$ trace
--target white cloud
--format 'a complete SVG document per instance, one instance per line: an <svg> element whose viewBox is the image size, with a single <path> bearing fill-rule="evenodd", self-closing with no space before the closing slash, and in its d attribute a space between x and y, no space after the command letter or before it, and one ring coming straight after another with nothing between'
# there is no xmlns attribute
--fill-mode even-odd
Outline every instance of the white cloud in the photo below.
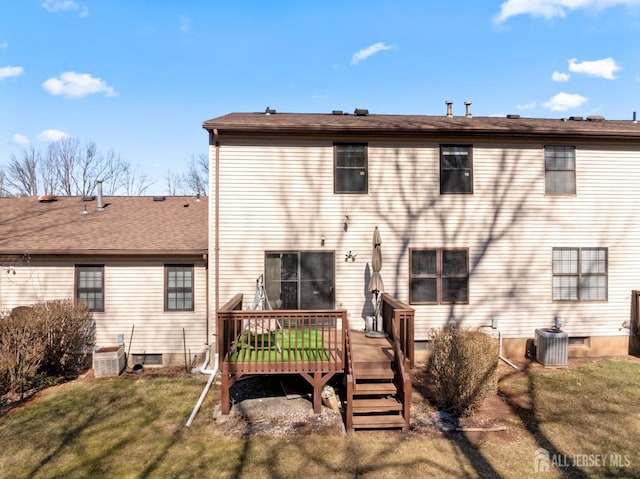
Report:
<svg viewBox="0 0 640 479"><path fill-rule="evenodd" d="M382 42L379 42L362 49L354 54L351 61L351 65L355 65L364 60L377 53L381 51L390 50L394 48Z"/></svg>
<svg viewBox="0 0 640 479"><path fill-rule="evenodd" d="M6 67L1 67L0 70L0 80L7 78L16 77L21 75L24 74L24 68L21 66L16 67L8 66Z"/></svg>
<svg viewBox="0 0 640 479"><path fill-rule="evenodd" d="M530 110L535 108L537 104L536 104L535 100L534 102L532 102L524 104L520 104L516 105L516 108L519 110Z"/></svg>
<svg viewBox="0 0 640 479"><path fill-rule="evenodd" d="M17 145L26 145L30 143L29 139L25 136L17 133L12 136L12 142Z"/></svg>
<svg viewBox="0 0 640 479"><path fill-rule="evenodd" d="M576 59L569 59L569 70L576 73L582 73L591 76L600 77L606 79L612 80L616 79L615 72L622 69L615 61L613 58L609 57L604 59L592 61L585 61L578 63Z"/></svg>
<svg viewBox="0 0 640 479"><path fill-rule="evenodd" d="M54 142L71 136L65 132L59 130L53 129L48 129L41 132L38 136L38 140L45 142Z"/></svg>
<svg viewBox="0 0 640 479"><path fill-rule="evenodd" d="M556 82L566 82L570 79L570 75L566 73L557 72L553 72L551 79Z"/></svg>
<svg viewBox="0 0 640 479"><path fill-rule="evenodd" d="M596 11L620 5L625 5L629 6L640 5L640 0L507 0L502 3L499 13L494 16L494 23L501 24L511 17L528 14L534 16L542 17L549 19L557 17L562 18L566 17L568 11L582 9L590 11Z"/></svg>
<svg viewBox="0 0 640 479"><path fill-rule="evenodd" d="M79 4L74 0L45 0L41 5L44 9L52 13L64 11L79 11L79 15L82 19L89 15L89 11L87 6L83 4Z"/></svg>
<svg viewBox="0 0 640 479"><path fill-rule="evenodd" d="M178 17L180 26L180 30L183 34L187 34L191 32L192 21L190 17L186 15L181 15Z"/></svg>
<svg viewBox="0 0 640 479"><path fill-rule="evenodd" d="M103 93L107 96L116 96L117 92L102 79L93 77L89 74L83 73L77 73L72 71L62 73L59 78L51 78L42 83L43 88L53 95L62 95L71 98L82 98L88 95L98 93Z"/></svg>
<svg viewBox="0 0 640 479"><path fill-rule="evenodd" d="M572 94L561 92L552 97L551 99L543 104L544 107L549 109L552 111L566 111L572 108L577 108L584 104L588 99L578 94Z"/></svg>

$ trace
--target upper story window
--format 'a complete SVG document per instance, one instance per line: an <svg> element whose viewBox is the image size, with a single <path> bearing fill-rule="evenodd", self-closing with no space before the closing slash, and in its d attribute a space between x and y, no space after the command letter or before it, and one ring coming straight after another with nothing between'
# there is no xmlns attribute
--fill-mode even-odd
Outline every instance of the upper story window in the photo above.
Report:
<svg viewBox="0 0 640 479"><path fill-rule="evenodd" d="M368 191L368 153L366 144L355 144L339 143L334 145L334 192L340 194L366 194Z"/></svg>
<svg viewBox="0 0 640 479"><path fill-rule="evenodd" d="M90 311L100 312L104 312L104 265L77 265L75 268L75 295L76 299L85 303L88 307Z"/></svg>
<svg viewBox="0 0 640 479"><path fill-rule="evenodd" d="M545 193L551 195L576 195L576 171L575 150L575 146L545 146L544 152L545 158Z"/></svg>
<svg viewBox="0 0 640 479"><path fill-rule="evenodd" d="M472 145L441 145L440 150L440 194L447 194L458 193L469 194L473 192Z"/></svg>
<svg viewBox="0 0 640 479"><path fill-rule="evenodd" d="M193 265L165 265L165 311L194 311L194 297L193 282L194 269Z"/></svg>
<svg viewBox="0 0 640 479"><path fill-rule="evenodd" d="M469 285L468 249L410 249L410 304L468 303Z"/></svg>
<svg viewBox="0 0 640 479"><path fill-rule="evenodd" d="M608 265L608 248L563 248L553 248L553 301L607 301Z"/></svg>

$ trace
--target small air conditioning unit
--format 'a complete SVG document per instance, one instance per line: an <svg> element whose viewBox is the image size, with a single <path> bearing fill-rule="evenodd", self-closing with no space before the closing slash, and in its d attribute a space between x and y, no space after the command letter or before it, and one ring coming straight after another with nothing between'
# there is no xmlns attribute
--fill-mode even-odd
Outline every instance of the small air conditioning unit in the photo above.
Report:
<svg viewBox="0 0 640 479"><path fill-rule="evenodd" d="M547 329L535 329L535 340L536 360L544 366L557 367L568 366L568 334L558 329L552 328Z"/></svg>
<svg viewBox="0 0 640 479"><path fill-rule="evenodd" d="M93 368L95 377L118 376L125 368L125 356L124 347L120 346L114 346L112 347L103 347L96 350L93 355Z"/></svg>

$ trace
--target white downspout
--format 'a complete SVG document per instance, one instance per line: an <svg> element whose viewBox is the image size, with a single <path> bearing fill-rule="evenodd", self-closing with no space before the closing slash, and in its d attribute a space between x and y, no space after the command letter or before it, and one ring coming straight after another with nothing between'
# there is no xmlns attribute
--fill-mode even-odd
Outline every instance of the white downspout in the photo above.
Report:
<svg viewBox="0 0 640 479"><path fill-rule="evenodd" d="M185 427L190 427L201 406L208 391L209 390L218 371L219 361L219 357L218 353L214 353L214 364L213 369L207 369L210 356L210 345L206 343L206 350L204 362L198 371L203 374L209 374L210 376L194 408L187 422Z"/></svg>
<svg viewBox="0 0 640 479"><path fill-rule="evenodd" d="M502 338L502 334L498 326L498 319L492 319L491 325L483 325L479 328L490 328L498 331L499 343L499 359L503 361L512 367L517 370L519 369L516 365L502 355L502 344L503 346Z"/></svg>
<svg viewBox="0 0 640 479"><path fill-rule="evenodd" d="M517 370L519 369L518 367L502 355L502 334L500 330L498 330L499 340L499 358L512 367Z"/></svg>

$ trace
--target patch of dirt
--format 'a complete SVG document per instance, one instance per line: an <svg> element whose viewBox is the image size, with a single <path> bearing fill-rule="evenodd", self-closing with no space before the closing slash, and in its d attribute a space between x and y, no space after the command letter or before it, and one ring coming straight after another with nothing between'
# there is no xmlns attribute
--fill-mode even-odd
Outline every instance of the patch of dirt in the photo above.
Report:
<svg viewBox="0 0 640 479"><path fill-rule="evenodd" d="M263 434L273 436L303 435L312 433L324 435L344 434L344 425L341 412L323 406L321 414L314 414L312 403L312 388L301 378L295 375L279 376L268 375L266 376L251 376L243 378L231 388L232 407L229 416L219 415L219 400L214 415L217 424L225 434L246 436Z"/></svg>
<svg viewBox="0 0 640 479"><path fill-rule="evenodd" d="M298 435L311 433L322 434L341 434L345 432L343 414L324 406L320 415L313 414L311 398L311 387L302 379L296 376L251 376L238 381L231 389L232 407L229 416L219 415L219 386L216 390L218 407L213 415L217 425L224 434L244 436L258 434L275 436ZM488 398L472 416L459 418L438 410L429 400L429 386L420 364L413 371L413 384L410 433L432 437L440 437L446 435L464 434L468 440L474 442L489 439L507 443L517 439L523 430L518 417L502 397L496 394ZM331 383L340 399L345 399L341 384ZM510 375L514 370L506 365L498 370L500 376ZM288 399L284 389L298 393L301 397Z"/></svg>

